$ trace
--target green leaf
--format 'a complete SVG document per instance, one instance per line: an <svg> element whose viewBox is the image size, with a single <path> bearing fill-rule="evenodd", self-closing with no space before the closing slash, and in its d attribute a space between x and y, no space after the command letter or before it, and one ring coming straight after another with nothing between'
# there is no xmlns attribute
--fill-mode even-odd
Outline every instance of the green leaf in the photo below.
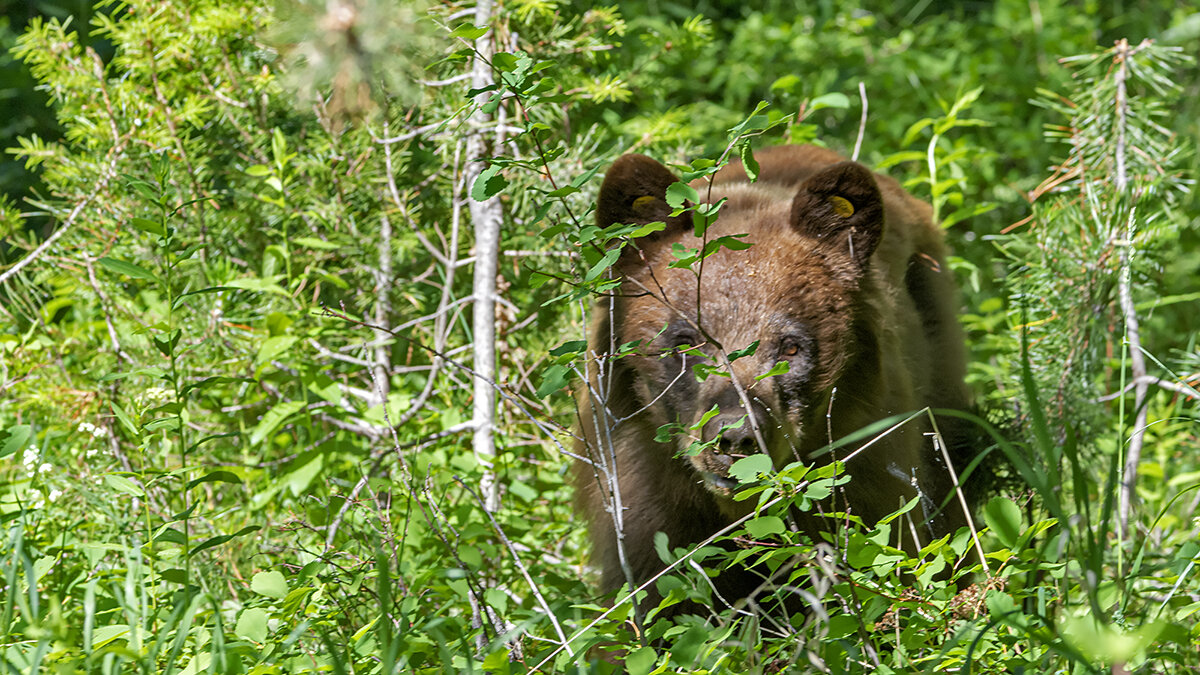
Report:
<svg viewBox="0 0 1200 675"><path fill-rule="evenodd" d="M481 672L497 675L509 675L511 672L511 662L512 662L510 650L501 647L484 658L481 664ZM625 664L628 666L628 659Z"/></svg>
<svg viewBox="0 0 1200 675"><path fill-rule="evenodd" d="M185 396L193 391L200 390L213 385L231 383L239 383L237 382L252 384L256 382L253 378L243 377L215 376L207 377L185 386L181 390L181 396Z"/></svg>
<svg viewBox="0 0 1200 675"><path fill-rule="evenodd" d="M32 435L32 427L29 425L16 425L4 431L0 436L0 458L2 458L15 453L27 444Z"/></svg>
<svg viewBox="0 0 1200 675"><path fill-rule="evenodd" d="M499 52L494 54L492 64L494 68L502 72L511 72L516 69L518 60L514 54L506 52Z"/></svg>
<svg viewBox="0 0 1200 675"><path fill-rule="evenodd" d="M449 36L452 38L459 38L471 42L476 40L486 34L489 29L487 26L478 27L468 23L464 23L453 30Z"/></svg>
<svg viewBox="0 0 1200 675"><path fill-rule="evenodd" d="M177 296L171 305L172 309L176 309L182 305L184 300L189 297L202 294L214 293L224 291L233 290L233 287L223 286L213 286L186 292Z"/></svg>
<svg viewBox="0 0 1200 675"><path fill-rule="evenodd" d="M542 382L538 388L536 394L539 398L544 398L560 390L569 383L572 371L567 365L554 364L546 368L543 374Z"/></svg>
<svg viewBox="0 0 1200 675"><path fill-rule="evenodd" d="M163 542L183 545L187 542L187 538L184 533L175 528L168 526L163 526L153 538L153 542Z"/></svg>
<svg viewBox="0 0 1200 675"><path fill-rule="evenodd" d="M587 345L586 340L572 340L565 343L549 351L552 356L576 355L586 351Z"/></svg>
<svg viewBox="0 0 1200 675"><path fill-rule="evenodd" d="M776 516L771 516L761 516L750 520L745 523L745 528L748 533L757 538L762 538L781 533L785 531L783 520Z"/></svg>
<svg viewBox="0 0 1200 675"><path fill-rule="evenodd" d="M152 273L143 268L131 263L109 257L102 257L98 262L104 267L114 272L133 278L142 279L152 281L157 281L157 277Z"/></svg>
<svg viewBox="0 0 1200 675"><path fill-rule="evenodd" d="M304 608L305 602L310 595L314 593L316 589L312 587L299 587L288 592L284 598L282 604L282 612L287 615L292 615Z"/></svg>
<svg viewBox="0 0 1200 675"><path fill-rule="evenodd" d="M243 611L239 617L234 630L235 634L257 643L264 643L268 635L268 628L267 624L269 616L265 610L258 608L248 608Z"/></svg>
<svg viewBox="0 0 1200 675"><path fill-rule="evenodd" d="M324 454L313 454L307 461L297 462L294 469L285 476L286 485L291 493L295 496L305 494L314 479L324 467Z"/></svg>
<svg viewBox="0 0 1200 675"><path fill-rule="evenodd" d="M182 331L178 330L173 330L167 337L163 338L156 335L152 337L152 341L163 356L170 357L174 352L174 350L182 336Z"/></svg>
<svg viewBox="0 0 1200 675"><path fill-rule="evenodd" d="M144 497L144 491L138 484L126 477L116 474L105 474L104 479L108 486L120 492L136 497Z"/></svg>
<svg viewBox="0 0 1200 675"><path fill-rule="evenodd" d="M742 161L744 170L750 182L757 181L760 167L753 155L753 150L749 142L742 142L739 147L739 154Z"/></svg>
<svg viewBox="0 0 1200 675"><path fill-rule="evenodd" d="M116 402L112 401L110 406L121 425L125 428L128 433L135 438L140 438L140 432L126 411Z"/></svg>
<svg viewBox="0 0 1200 675"><path fill-rule="evenodd" d="M671 443L675 437L686 433L685 427L681 424L672 422L662 425L657 428L654 441L658 443Z"/></svg>
<svg viewBox="0 0 1200 675"><path fill-rule="evenodd" d="M653 221L642 226L632 231L628 236L629 239L635 239L643 237L655 232L664 230L666 226L664 222L660 221Z"/></svg>
<svg viewBox="0 0 1200 675"><path fill-rule="evenodd" d="M1019 507L1013 502L1005 497L998 496L992 498L986 506L984 514L987 525L992 530L1005 546L1010 548L1015 545L1020 536L1021 530L1021 515Z"/></svg>
<svg viewBox="0 0 1200 675"><path fill-rule="evenodd" d="M299 237L291 240L293 244L309 248L320 250L335 250L342 249L345 245L327 241L313 237Z"/></svg>
<svg viewBox="0 0 1200 675"><path fill-rule="evenodd" d="M305 401L282 401L264 415L251 434L250 445L258 445L287 419L305 407Z"/></svg>
<svg viewBox="0 0 1200 675"><path fill-rule="evenodd" d="M706 258L710 256L721 248L725 248L736 251L745 250L753 246L752 242L746 242L739 239L749 235L745 234L737 234L718 237L706 243L702 255Z"/></svg>
<svg viewBox="0 0 1200 675"><path fill-rule="evenodd" d="M698 421L689 428L693 430L700 430L714 417L720 412L718 404L714 404L710 409L706 411Z"/></svg>
<svg viewBox="0 0 1200 675"><path fill-rule="evenodd" d="M831 92L818 97L812 100L809 104L809 111L812 112L825 108L830 108L845 109L849 107L850 101L846 95L839 92Z"/></svg>
<svg viewBox="0 0 1200 675"><path fill-rule="evenodd" d="M756 351L760 343L760 340L756 340L743 349L733 351L728 354L728 360L731 362L744 357L753 355Z"/></svg>
<svg viewBox="0 0 1200 675"><path fill-rule="evenodd" d="M648 675L651 671L657 661L657 654L653 647L649 646L644 646L634 651L627 656L624 663L625 667L630 675Z"/></svg>
<svg viewBox="0 0 1200 675"><path fill-rule="evenodd" d="M585 283L593 280L605 272L610 267L614 264L619 257L621 252L621 247L617 246L607 251L602 258L593 265L586 273L583 280Z"/></svg>
<svg viewBox="0 0 1200 675"><path fill-rule="evenodd" d="M685 201L689 201L694 204L699 202L700 198L698 192L688 184L681 182L676 182L667 187L665 197L666 202L674 209L679 209L684 207Z"/></svg>
<svg viewBox="0 0 1200 675"><path fill-rule="evenodd" d="M283 574L277 571L265 571L257 573L253 576L251 584L251 590L260 595L277 599L282 599L288 594L288 586L285 578Z"/></svg>
<svg viewBox="0 0 1200 675"><path fill-rule="evenodd" d="M735 461L729 469L729 476L743 482L750 482L756 480L759 475L766 475L772 473L773 465L771 458L764 454L753 454Z"/></svg>
<svg viewBox="0 0 1200 675"><path fill-rule="evenodd" d="M248 526L232 534L213 536L190 550L189 556L193 556L204 550L223 544L233 539L259 530L261 526Z"/></svg>
<svg viewBox="0 0 1200 675"><path fill-rule="evenodd" d="M779 78L771 84L770 89L772 92L781 91L785 91L790 93L794 93L798 85L802 84L801 78L794 74L788 74Z"/></svg>
<svg viewBox="0 0 1200 675"><path fill-rule="evenodd" d="M263 341L260 347L254 363L256 369L260 367L291 348L299 340L296 336L280 336L270 337Z"/></svg>
<svg viewBox="0 0 1200 675"><path fill-rule="evenodd" d="M133 217L130 222L133 226L142 231L159 236L164 237L168 234L162 222L145 218L137 217Z"/></svg>
<svg viewBox="0 0 1200 675"><path fill-rule="evenodd" d="M97 649L126 635L130 632L130 627L125 624L114 624L110 625L97 627L92 634L92 638L91 645L93 649Z"/></svg>
<svg viewBox="0 0 1200 675"><path fill-rule="evenodd" d="M274 282L266 279L251 277L230 280L225 287L230 288L261 292L269 292L290 297L287 291Z"/></svg>
<svg viewBox="0 0 1200 675"><path fill-rule="evenodd" d="M507 186L508 182L500 173L502 167L496 163L482 170L473 183L470 194L471 198L476 201L486 201L502 191Z"/></svg>
<svg viewBox="0 0 1200 675"><path fill-rule="evenodd" d="M185 489L189 490L198 485L211 482L223 482L237 484L242 484L242 479L237 475L229 471L218 470L209 473L202 477L189 482Z"/></svg>
<svg viewBox="0 0 1200 675"><path fill-rule="evenodd" d="M765 373L755 377L756 382L767 378L789 372L790 367L787 361L778 361L771 369Z"/></svg>
<svg viewBox="0 0 1200 675"><path fill-rule="evenodd" d="M154 432L162 430L174 430L179 428L180 424L180 416L171 416L152 420L142 426L144 431Z"/></svg>

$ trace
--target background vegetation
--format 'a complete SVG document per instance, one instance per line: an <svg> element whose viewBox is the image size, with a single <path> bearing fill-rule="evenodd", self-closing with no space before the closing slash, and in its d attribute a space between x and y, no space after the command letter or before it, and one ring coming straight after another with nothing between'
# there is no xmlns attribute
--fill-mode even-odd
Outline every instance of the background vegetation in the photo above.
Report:
<svg viewBox="0 0 1200 675"><path fill-rule="evenodd" d="M801 14L789 3L515 1L500 6L385 2L109 1L3 3L0 64L9 162L0 167L0 653L5 672L207 672L612 671L620 659L631 673L788 671L1183 672L1200 668L1197 406L1200 207L1193 185L1198 131L1200 13L1166 2L813 3ZM722 155L739 127L757 145L818 141L845 152L889 171L935 205L954 248L972 354L971 382L986 416L1007 428L994 444L1003 493L984 502L977 522L986 556L966 594L933 573L964 555L966 536L932 546L915 559L890 546L888 525L857 533L844 560L829 560L764 517L750 523L748 557L802 559L792 578L817 608L787 625L721 607L693 567L662 584L670 603L690 595L718 608L708 617L632 621L631 605L596 598L566 475L574 408L569 392L591 290L606 280L588 218L601 173L617 155L635 150L674 163ZM474 445L472 273L481 260L472 225L501 217L495 320L497 402L493 456ZM829 481L783 474L764 482L800 500ZM692 559L724 564L707 548Z"/></svg>

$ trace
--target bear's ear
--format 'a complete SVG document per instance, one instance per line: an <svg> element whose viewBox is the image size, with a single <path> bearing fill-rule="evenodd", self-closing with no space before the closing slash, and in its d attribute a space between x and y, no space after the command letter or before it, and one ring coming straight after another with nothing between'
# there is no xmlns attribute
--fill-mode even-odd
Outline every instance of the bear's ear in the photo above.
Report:
<svg viewBox="0 0 1200 675"><path fill-rule="evenodd" d="M616 160L605 176L597 201L596 218L597 226L603 228L613 224L643 224L659 221L664 222L668 231L691 228L691 212L685 212L679 216L671 217L672 209L665 200L666 189L680 180L659 162L640 154L626 154Z"/></svg>
<svg viewBox="0 0 1200 675"><path fill-rule="evenodd" d="M829 166L804 181L792 203L791 224L802 234L822 241L826 245L845 249L860 267L864 267L881 239L884 225L884 210L881 193L871 171L859 163L846 161Z"/></svg>

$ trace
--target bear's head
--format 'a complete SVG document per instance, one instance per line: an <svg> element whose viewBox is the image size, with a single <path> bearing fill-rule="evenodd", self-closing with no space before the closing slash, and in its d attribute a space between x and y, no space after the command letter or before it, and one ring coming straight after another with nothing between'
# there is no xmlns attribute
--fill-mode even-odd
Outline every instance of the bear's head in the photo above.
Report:
<svg viewBox="0 0 1200 675"><path fill-rule="evenodd" d="M666 189L679 179L660 163L641 155L623 155L605 176L597 206L597 225L665 223L665 229L627 243L616 266L625 281L606 308L593 350L608 355L621 345L636 344L633 354L611 361L610 420L657 425L679 423L686 430L663 450L685 458L679 465L695 471L726 509L738 510L728 498L735 485L727 470L737 458L766 450L778 467L817 449L838 436L824 421L834 385L845 377L876 377L878 370L871 305L871 257L884 232L884 204L873 174L859 163L843 162L827 166L794 185L717 182L710 191L705 184L694 184L704 202L723 202L717 219L701 239L695 236L692 212L673 215L665 199ZM721 249L689 267L678 261L718 237L733 237L752 246L743 250ZM704 444L700 452L686 450L696 440Z"/></svg>

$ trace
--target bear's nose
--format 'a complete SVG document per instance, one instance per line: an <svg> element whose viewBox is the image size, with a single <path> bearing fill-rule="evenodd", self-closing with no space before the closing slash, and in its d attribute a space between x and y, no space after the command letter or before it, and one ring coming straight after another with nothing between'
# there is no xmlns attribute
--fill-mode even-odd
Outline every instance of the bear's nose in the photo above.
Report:
<svg viewBox="0 0 1200 675"><path fill-rule="evenodd" d="M748 421L744 421L739 428L726 428L722 430L717 450L723 455L731 456L731 460L756 453L757 449L756 442Z"/></svg>

